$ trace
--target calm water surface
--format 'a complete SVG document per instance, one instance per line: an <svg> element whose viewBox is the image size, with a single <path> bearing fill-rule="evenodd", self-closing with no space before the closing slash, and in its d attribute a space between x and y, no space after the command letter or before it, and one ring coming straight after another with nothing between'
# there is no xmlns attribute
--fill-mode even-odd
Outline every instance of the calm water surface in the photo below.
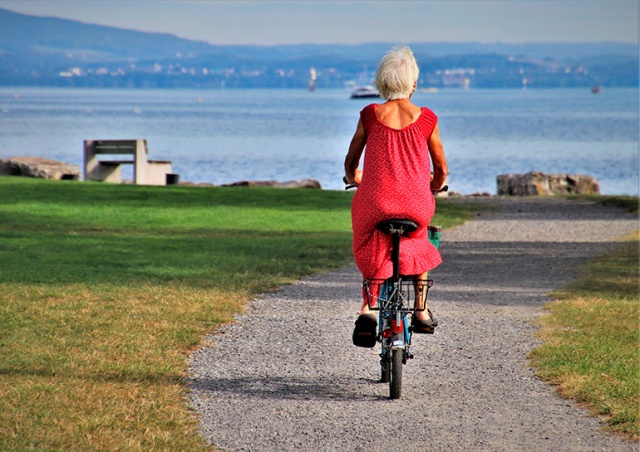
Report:
<svg viewBox="0 0 640 452"><path fill-rule="evenodd" d="M44 157L82 165L83 140L147 138L150 159L173 160L173 170L184 181L220 184L249 179L285 180L311 178L319 180L325 189L342 189L343 161L361 109L372 100L350 100L348 90L299 91L293 90L103 90L19 88L0 89L0 157L23 155ZM604 89L598 96L581 89L566 90L445 90L438 93L415 93L414 102L431 108L439 117L440 130L451 171L450 182L452 189L463 193L496 192L496 175L530 172L589 174L597 178L604 194L638 194L639 101L637 89Z"/></svg>

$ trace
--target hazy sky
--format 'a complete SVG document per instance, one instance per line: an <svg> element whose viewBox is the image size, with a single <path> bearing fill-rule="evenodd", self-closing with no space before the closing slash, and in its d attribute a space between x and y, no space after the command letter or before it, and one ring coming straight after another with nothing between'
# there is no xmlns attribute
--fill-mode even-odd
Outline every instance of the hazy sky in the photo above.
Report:
<svg viewBox="0 0 640 452"><path fill-rule="evenodd" d="M462 41L518 43L527 42L591 42L612 41L638 43L639 0L471 0L360 1L352 0L330 1L300 0L279 1L167 0L0 0L0 7L25 14L56 17L143 31L166 32L185 38L204 41L214 44L271 44L388 42L401 43L442 41L457 42Z"/></svg>

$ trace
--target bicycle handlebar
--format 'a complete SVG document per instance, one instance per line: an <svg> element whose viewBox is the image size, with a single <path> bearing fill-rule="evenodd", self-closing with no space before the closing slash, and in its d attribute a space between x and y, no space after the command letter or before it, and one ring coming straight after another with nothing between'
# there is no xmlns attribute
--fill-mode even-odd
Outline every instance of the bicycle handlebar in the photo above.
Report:
<svg viewBox="0 0 640 452"><path fill-rule="evenodd" d="M347 179L346 176L343 176L343 182L345 185L345 190L349 190L358 186L356 185L349 184Z"/></svg>
<svg viewBox="0 0 640 452"><path fill-rule="evenodd" d="M348 190L359 187L358 186L358 185L349 184L347 180L346 176L343 176L343 181L345 185L345 190ZM449 185L444 185L441 189L437 191L437 193L441 193L448 192L449 187L447 186Z"/></svg>

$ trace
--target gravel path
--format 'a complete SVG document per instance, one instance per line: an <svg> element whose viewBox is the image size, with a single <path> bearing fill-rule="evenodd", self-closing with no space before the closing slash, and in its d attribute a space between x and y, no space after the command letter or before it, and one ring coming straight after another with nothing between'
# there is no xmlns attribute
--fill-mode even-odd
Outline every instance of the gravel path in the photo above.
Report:
<svg viewBox="0 0 640 452"><path fill-rule="evenodd" d="M388 400L388 385L379 383L379 346L372 350L352 346L351 333L360 304L360 275L354 267L304 280L251 302L250 310L209 339L211 345L191 355L190 402L201 418L201 434L216 448L233 451L384 451L467 450L490 451L616 451L639 450L638 445L599 431L600 423L574 404L557 396L552 387L534 377L525 356L537 344L530 320L542 314L548 292L569 282L575 275L576 264L617 247L613 240L638 227L637 216L585 203L548 199L488 199L465 201L492 205L491 210L480 210L475 220L443 235L442 251L444 263L431 274L436 283L429 294L430 306L441 323L434 335L415 335L414 358L404 366L402 399Z"/></svg>

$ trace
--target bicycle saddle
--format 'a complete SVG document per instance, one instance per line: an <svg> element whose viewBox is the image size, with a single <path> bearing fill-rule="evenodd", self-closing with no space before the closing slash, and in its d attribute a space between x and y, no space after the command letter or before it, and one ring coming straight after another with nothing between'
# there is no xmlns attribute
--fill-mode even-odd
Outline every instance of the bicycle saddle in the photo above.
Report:
<svg viewBox="0 0 640 452"><path fill-rule="evenodd" d="M416 230L418 226L418 224L410 220L404 219L392 219L386 220L377 223L376 227L381 231L389 234L398 233L401 235L412 232Z"/></svg>

